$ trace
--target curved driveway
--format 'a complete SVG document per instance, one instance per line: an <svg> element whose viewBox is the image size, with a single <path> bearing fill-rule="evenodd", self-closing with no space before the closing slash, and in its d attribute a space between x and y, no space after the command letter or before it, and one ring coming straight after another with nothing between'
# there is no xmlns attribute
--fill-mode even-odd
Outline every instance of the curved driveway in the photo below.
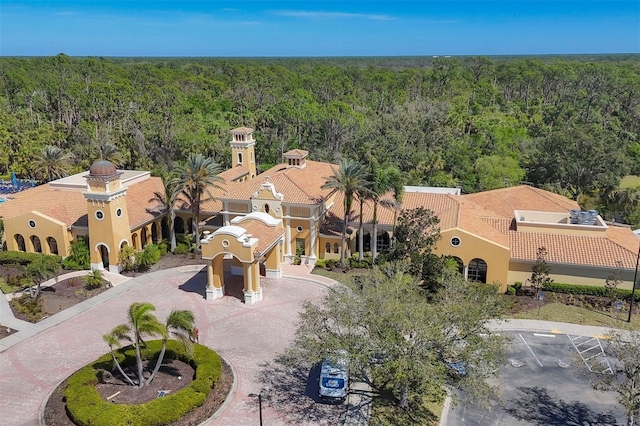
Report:
<svg viewBox="0 0 640 426"><path fill-rule="evenodd" d="M133 302L149 302L155 305L158 318L163 320L172 309L191 309L195 315L201 343L216 350L230 363L237 375L237 388L233 397L211 425L256 425L258 418L257 402L247 394L259 392L265 384L258 379L271 368L275 375L284 373L284 381L295 376L273 364L275 359L293 338L298 312L303 300L320 300L330 280L321 277L315 282L305 278L262 279L264 296L262 302L248 307L231 295L215 301L208 301L203 298L206 275L187 267L153 273L129 280L100 295L101 299L83 302L73 316L16 343L0 354L0 411L3 425L37 425L42 402L61 380L107 351L101 336L118 324L126 321L127 308ZM298 407L288 407L265 401L263 412L265 424L328 424L336 422L344 409L334 406L320 406L308 398L296 398ZM304 397L307 376L297 373L293 392ZM63 312L44 321L52 321ZM21 332L9 337L19 338Z"/></svg>

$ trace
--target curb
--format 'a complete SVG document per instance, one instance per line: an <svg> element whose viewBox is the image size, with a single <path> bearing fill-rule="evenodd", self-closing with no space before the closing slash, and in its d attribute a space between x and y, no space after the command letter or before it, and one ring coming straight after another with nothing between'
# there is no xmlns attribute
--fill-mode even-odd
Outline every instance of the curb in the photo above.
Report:
<svg viewBox="0 0 640 426"><path fill-rule="evenodd" d="M221 416L233 400L237 391L237 383L238 383L236 371L234 366L225 358L217 352L216 352L225 363L230 367L233 377L233 383L228 395L223 403L213 415L203 422L197 426L207 426L211 424L216 419Z"/></svg>

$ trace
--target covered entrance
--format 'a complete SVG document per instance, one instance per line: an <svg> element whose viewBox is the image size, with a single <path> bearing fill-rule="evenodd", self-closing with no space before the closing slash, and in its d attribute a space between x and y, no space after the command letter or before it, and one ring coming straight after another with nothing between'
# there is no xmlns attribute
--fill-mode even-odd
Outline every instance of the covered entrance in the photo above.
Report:
<svg viewBox="0 0 640 426"><path fill-rule="evenodd" d="M213 300L221 297L225 294L224 275L224 259L232 256L231 275L242 275L244 282L243 294L245 304L252 305L262 300L262 288L260 284L260 266L263 261L266 277L279 279L282 275L283 247L285 230L282 225L282 221L263 212L254 212L242 217L235 217L229 226L225 226L206 236L202 241L202 258L207 261L207 278L206 299Z"/></svg>

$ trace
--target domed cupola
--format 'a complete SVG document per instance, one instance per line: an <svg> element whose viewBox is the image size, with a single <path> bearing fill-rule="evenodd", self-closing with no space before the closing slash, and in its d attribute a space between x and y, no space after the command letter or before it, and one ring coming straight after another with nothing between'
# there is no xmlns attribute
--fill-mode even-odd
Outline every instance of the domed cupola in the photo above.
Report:
<svg viewBox="0 0 640 426"><path fill-rule="evenodd" d="M98 178L110 180L115 177L119 175L119 174L114 164L106 160L99 160L94 162L91 166L89 170L90 174L89 175L90 178Z"/></svg>

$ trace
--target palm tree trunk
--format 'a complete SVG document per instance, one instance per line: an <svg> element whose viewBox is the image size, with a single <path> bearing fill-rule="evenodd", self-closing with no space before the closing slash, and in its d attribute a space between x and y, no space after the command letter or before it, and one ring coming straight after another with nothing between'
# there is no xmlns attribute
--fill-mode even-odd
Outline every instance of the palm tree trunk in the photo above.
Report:
<svg viewBox="0 0 640 426"><path fill-rule="evenodd" d="M155 366L149 378L147 379L146 384L149 385L155 377L160 368L165 354L166 348L166 340L163 339L162 348Z"/></svg>
<svg viewBox="0 0 640 426"><path fill-rule="evenodd" d="M399 406L403 409L408 410L409 406L409 394L408 385L406 381L402 384L401 389L401 395L399 403Z"/></svg>
<svg viewBox="0 0 640 426"><path fill-rule="evenodd" d="M135 345L136 353L136 357L137 367L138 373L139 387L142 387L144 384L143 370L142 361L139 343L139 339L137 339L138 341Z"/></svg>
<svg viewBox="0 0 640 426"><path fill-rule="evenodd" d="M360 203L359 226L358 236L359 254L359 261L362 262L364 258L363 241L363 204L364 202L362 197L360 197Z"/></svg>
<svg viewBox="0 0 640 426"><path fill-rule="evenodd" d="M135 386L135 384L131 378L126 374L117 360L115 356L112 351L112 357L115 364L118 370L127 381L133 386Z"/></svg>
<svg viewBox="0 0 640 426"><path fill-rule="evenodd" d="M170 252L171 250L172 254L176 247L175 223L175 212L173 208L170 208L169 220L168 227L169 225L170 247Z"/></svg>
<svg viewBox="0 0 640 426"><path fill-rule="evenodd" d="M375 263L377 255L377 224L378 226L377 219L377 207L378 205L377 200L374 200L373 215L373 229L371 239L371 243L370 241L372 252L372 263Z"/></svg>

